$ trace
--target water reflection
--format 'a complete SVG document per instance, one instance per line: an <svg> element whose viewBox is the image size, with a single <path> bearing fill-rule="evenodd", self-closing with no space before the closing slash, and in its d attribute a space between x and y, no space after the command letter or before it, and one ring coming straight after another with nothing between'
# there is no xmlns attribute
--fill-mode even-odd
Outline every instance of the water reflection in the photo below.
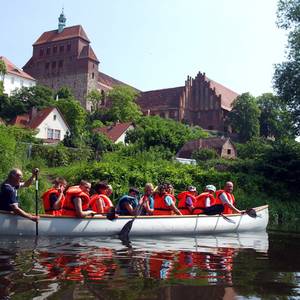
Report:
<svg viewBox="0 0 300 300"><path fill-rule="evenodd" d="M276 239L269 249L268 235L265 233L253 235L246 234L242 235L210 236L193 238L189 237L174 237L167 239L133 239L126 245L117 239L77 238L40 238L36 240L25 238L0 238L0 299L22 298L27 299L161 299L235 299L239 295L239 300L243 296L259 297L261 293L265 299L277 299L272 297L274 288L281 288L281 295L297 296L299 285L299 277L294 273L299 271L297 265L289 266L289 270L275 269L277 257L273 256L278 246L282 248L288 239L282 238L280 245L276 245ZM299 238L293 240L295 246L299 246ZM293 254L296 249L289 249L291 257L295 258ZM280 256L281 264L284 258Z"/></svg>

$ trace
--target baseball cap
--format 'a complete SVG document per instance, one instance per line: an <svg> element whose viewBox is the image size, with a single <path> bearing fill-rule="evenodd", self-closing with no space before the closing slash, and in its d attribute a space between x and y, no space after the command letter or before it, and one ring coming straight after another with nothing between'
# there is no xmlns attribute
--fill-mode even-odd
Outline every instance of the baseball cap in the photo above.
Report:
<svg viewBox="0 0 300 300"><path fill-rule="evenodd" d="M216 192L216 187L213 185L208 185L204 188L207 190L211 191Z"/></svg>
<svg viewBox="0 0 300 300"><path fill-rule="evenodd" d="M194 186L189 186L188 189L188 191L193 192L197 191L196 187Z"/></svg>

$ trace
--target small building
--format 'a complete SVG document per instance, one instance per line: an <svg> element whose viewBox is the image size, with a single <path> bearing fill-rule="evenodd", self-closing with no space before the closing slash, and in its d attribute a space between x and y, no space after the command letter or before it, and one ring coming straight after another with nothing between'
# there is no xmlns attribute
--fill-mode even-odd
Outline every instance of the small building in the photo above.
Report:
<svg viewBox="0 0 300 300"><path fill-rule="evenodd" d="M35 130L37 131L36 138L42 139L44 143L57 143L63 140L66 134L70 132L69 126L68 125L60 111L54 107L49 107L42 110L38 111L33 107L28 114L19 115L14 118L9 124Z"/></svg>
<svg viewBox="0 0 300 300"><path fill-rule="evenodd" d="M10 96L14 90L19 89L23 87L31 87L36 85L36 80L31 76L25 72L21 69L17 67L5 57L4 56L0 56L0 60L1 60L5 63L7 73L5 74L3 78L0 78L0 80L3 80L4 89L4 93Z"/></svg>
<svg viewBox="0 0 300 300"><path fill-rule="evenodd" d="M237 152L236 148L230 139L230 138L213 137L211 138L199 139L190 141L185 144L179 151L176 156L176 157L181 158L185 158L190 159L192 156L193 152L197 151L201 149L211 149L215 150L220 157L233 159L237 157Z"/></svg>
<svg viewBox="0 0 300 300"><path fill-rule="evenodd" d="M101 133L107 136L112 142L116 144L120 142L124 144L126 144L125 142L125 138L128 131L133 130L134 128L133 124L129 122L125 123L116 123L112 125L99 128L95 128L94 131L97 132Z"/></svg>

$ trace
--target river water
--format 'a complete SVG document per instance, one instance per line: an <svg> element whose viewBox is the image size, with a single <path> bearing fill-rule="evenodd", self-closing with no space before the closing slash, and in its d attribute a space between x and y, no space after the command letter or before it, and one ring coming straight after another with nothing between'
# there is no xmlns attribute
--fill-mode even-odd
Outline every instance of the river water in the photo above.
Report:
<svg viewBox="0 0 300 300"><path fill-rule="evenodd" d="M89 238L24 238L0 237L0 299L148 299L198 299L300 299L300 235L270 232L252 235L246 234L236 234L221 236L159 238L134 239L126 243L117 239Z"/></svg>

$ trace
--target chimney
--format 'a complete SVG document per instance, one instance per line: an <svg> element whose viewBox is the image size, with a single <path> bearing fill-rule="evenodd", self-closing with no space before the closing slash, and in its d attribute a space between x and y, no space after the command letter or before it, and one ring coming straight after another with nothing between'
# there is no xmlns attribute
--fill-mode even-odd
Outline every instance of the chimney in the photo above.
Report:
<svg viewBox="0 0 300 300"><path fill-rule="evenodd" d="M36 117L37 115L37 109L34 107L32 107L29 112L29 121L30 121Z"/></svg>

